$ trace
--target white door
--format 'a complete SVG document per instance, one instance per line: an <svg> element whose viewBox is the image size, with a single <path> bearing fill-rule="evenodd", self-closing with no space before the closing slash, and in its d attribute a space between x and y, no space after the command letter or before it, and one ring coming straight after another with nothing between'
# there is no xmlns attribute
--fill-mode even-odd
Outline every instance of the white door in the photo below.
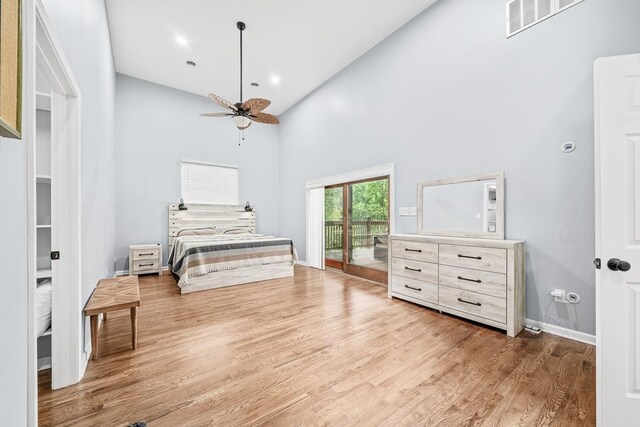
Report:
<svg viewBox="0 0 640 427"><path fill-rule="evenodd" d="M601 259L601 269L596 270L596 298L597 346L596 355L597 377L597 416L599 425L617 427L640 425L640 54L598 59L595 66L595 107L596 253Z"/></svg>
<svg viewBox="0 0 640 427"><path fill-rule="evenodd" d="M79 382L81 374L82 336L82 325L83 319L80 286L81 282L80 225L80 152L77 121L78 98L53 93L51 106L52 128L52 159L51 212L52 227L51 250L59 253L59 259L51 261L54 287L52 294L52 388L57 389Z"/></svg>

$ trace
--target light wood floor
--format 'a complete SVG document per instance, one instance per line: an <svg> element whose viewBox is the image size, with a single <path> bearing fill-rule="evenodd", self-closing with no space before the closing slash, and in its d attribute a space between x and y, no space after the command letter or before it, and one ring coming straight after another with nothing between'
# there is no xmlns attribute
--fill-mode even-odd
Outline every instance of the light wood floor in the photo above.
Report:
<svg viewBox="0 0 640 427"><path fill-rule="evenodd" d="M90 362L82 383L60 390L51 392L49 372L43 372L39 379L40 425L113 426L144 420L151 426L254 425L438 425L442 426L595 425L595 378L594 347L546 334L534 337L525 332L513 340L503 333L395 299L389 300L383 287L338 273L297 267L295 277L180 296L172 276L140 278L141 304L139 311L139 349L130 350L129 311L113 313L100 332L100 359Z"/></svg>

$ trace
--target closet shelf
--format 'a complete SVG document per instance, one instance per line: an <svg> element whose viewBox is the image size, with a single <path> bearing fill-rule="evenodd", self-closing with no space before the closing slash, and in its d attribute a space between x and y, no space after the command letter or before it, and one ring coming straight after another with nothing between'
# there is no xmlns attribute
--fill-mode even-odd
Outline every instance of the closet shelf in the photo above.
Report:
<svg viewBox="0 0 640 427"><path fill-rule="evenodd" d="M49 175L36 175L36 183L41 184L50 184L51 182L51 176Z"/></svg>
<svg viewBox="0 0 640 427"><path fill-rule="evenodd" d="M50 269L38 269L37 272L36 278L38 279L47 278L51 278L52 276L52 270Z"/></svg>
<svg viewBox="0 0 640 427"><path fill-rule="evenodd" d="M36 228L39 229L50 229L52 227L49 223L49 225L36 225Z"/></svg>

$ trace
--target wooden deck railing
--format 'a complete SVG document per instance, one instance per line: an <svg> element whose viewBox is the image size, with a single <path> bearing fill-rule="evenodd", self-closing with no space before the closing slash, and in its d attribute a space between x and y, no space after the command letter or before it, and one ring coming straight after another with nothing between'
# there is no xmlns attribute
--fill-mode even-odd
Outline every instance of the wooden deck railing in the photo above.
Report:
<svg viewBox="0 0 640 427"><path fill-rule="evenodd" d="M351 221L351 227L350 234L353 247L369 247L373 246L373 237L377 235L384 235L388 234L389 226L389 222L381 220L360 220L356 221ZM325 221L325 250L339 249L343 248L343 221Z"/></svg>

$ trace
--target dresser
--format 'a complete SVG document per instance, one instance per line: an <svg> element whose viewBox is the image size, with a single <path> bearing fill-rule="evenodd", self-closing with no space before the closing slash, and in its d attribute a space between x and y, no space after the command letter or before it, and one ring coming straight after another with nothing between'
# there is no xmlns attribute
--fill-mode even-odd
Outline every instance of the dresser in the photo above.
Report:
<svg viewBox="0 0 640 427"><path fill-rule="evenodd" d="M131 245L129 248L129 276L144 274L156 273L161 275L162 267L162 244L143 244L141 245Z"/></svg>
<svg viewBox="0 0 640 427"><path fill-rule="evenodd" d="M505 330L508 336L514 337L524 328L525 308L524 241L394 234L389 236L389 296L401 299Z"/></svg>

